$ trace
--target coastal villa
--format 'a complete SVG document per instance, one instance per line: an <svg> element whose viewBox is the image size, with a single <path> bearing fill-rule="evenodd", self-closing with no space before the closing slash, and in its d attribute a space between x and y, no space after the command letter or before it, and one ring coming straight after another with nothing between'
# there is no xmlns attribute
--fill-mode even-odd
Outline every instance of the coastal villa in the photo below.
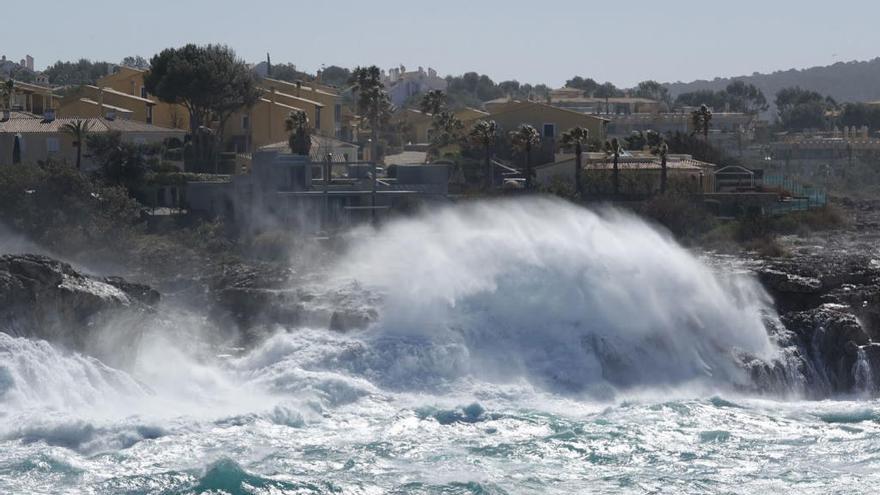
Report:
<svg viewBox="0 0 880 495"><path fill-rule="evenodd" d="M638 153L620 157L618 161L620 194L629 197L646 197L657 193L660 189L662 167L660 158L646 153ZM709 193L715 190L714 175L715 165L694 159L689 155L668 155L667 160L667 176L670 183L694 193ZM582 178L585 192L592 195L605 196L613 194L613 159L603 153L591 153L583 153L583 171ZM563 182L574 188L576 157L572 154L559 154L555 162L536 167L535 171L536 183L548 187Z"/></svg>
<svg viewBox="0 0 880 495"><path fill-rule="evenodd" d="M88 122L90 134L113 132L119 132L124 141L140 144L152 144L161 143L170 138L184 139L184 131L180 130L164 128L132 120L99 118L62 118L40 117L25 113L13 112L10 119L0 121L0 166L13 164L18 153L20 163L35 164L40 161L52 160L76 164L76 149L73 136L63 131L64 124L81 120ZM83 168L88 169L94 167L90 156L84 146L83 153Z"/></svg>
<svg viewBox="0 0 880 495"><path fill-rule="evenodd" d="M285 127L285 121L291 112L300 111L305 112L315 135L331 139L355 135L347 123L346 113L339 95L316 82L306 84L299 82L293 83L267 78L258 81L258 85L263 92L262 96L254 106L235 113L226 123L224 134L229 151L250 154L263 147L286 140L288 133ZM346 153L351 145L347 142Z"/></svg>
<svg viewBox="0 0 880 495"><path fill-rule="evenodd" d="M117 94L119 93L148 100L153 103L151 123L158 126L177 129L189 129L189 113L182 105L172 104L163 102L147 92L144 83L145 70L124 66L119 66L114 73L106 76L96 82L96 87L114 90ZM147 122L143 118L138 121ZM118 106L126 108L124 104Z"/></svg>
<svg viewBox="0 0 880 495"><path fill-rule="evenodd" d="M329 167L308 157L289 154L283 144L277 148L267 147L253 154L253 165L247 173L233 176L216 176L209 180L194 180L187 183L184 193L187 208L191 211L212 217L222 217L226 224L253 235L272 230L281 230L311 233L325 232L372 219L380 219L396 208L406 208L411 201L445 201L448 189L449 167L445 164L399 165L395 178L383 177L377 181L375 191L367 172L372 164L361 162L331 163Z"/></svg>
<svg viewBox="0 0 880 495"><path fill-rule="evenodd" d="M406 141L413 143L429 143L432 138L432 131L433 115L424 113L419 110L410 108L403 108L394 113L391 119L391 123L403 126L403 130ZM463 122L472 122L476 120L488 118L490 114L481 110L468 107L454 111L453 113L457 119Z"/></svg>
<svg viewBox="0 0 880 495"><path fill-rule="evenodd" d="M477 117L464 122L466 128L470 128L477 120L484 119L494 120L498 127L498 133L503 136L523 124L529 124L537 130L541 138L541 144L532 151L532 164L537 165L552 162L557 151L557 142L564 132L575 127L582 127L589 131L591 139L601 141L605 140L607 120L599 116L581 113L535 101L506 99L501 99L487 102L485 108L489 115Z"/></svg>
<svg viewBox="0 0 880 495"><path fill-rule="evenodd" d="M661 112L664 106L662 102L650 99L637 97L614 97L604 98L584 96L584 90L566 87L552 90L549 95L550 104L561 108L565 108L582 113L616 115L655 113Z"/></svg>
<svg viewBox="0 0 880 495"><path fill-rule="evenodd" d="M426 71L422 66L415 71L407 71L403 65L391 69L386 73L382 71L382 81L385 86L393 105L400 107L412 96L422 94L434 90L446 91L448 86L446 79L439 76L435 70L429 67Z"/></svg>
<svg viewBox="0 0 880 495"><path fill-rule="evenodd" d="M258 87L263 91L263 95L252 108L240 110L232 115L225 124L223 134L227 142L227 150L242 153L250 153L261 147L284 139L287 134L284 123L291 111L305 111L316 134L333 137L343 133L343 110L340 95L330 88L315 82L304 84L299 82L293 83L267 78L258 80ZM97 89L103 88L104 105L114 106L116 112L136 120L170 128L189 129L189 113L182 105L165 103L147 92L144 83L145 70L122 66L115 73L100 79L97 84ZM87 87L85 98L92 102L77 102L70 107L71 111L95 112L100 95L94 87ZM146 115L135 108L148 101L152 103L151 115ZM84 113L90 117L94 113ZM121 109L132 110L127 113ZM67 117L69 111L62 114Z"/></svg>
<svg viewBox="0 0 880 495"><path fill-rule="evenodd" d="M42 115L53 110L57 109L60 99L50 87L13 80L14 88L10 111L28 112L33 114Z"/></svg>
<svg viewBox="0 0 880 495"><path fill-rule="evenodd" d="M270 78L263 78L258 81L258 85L267 92L275 91L279 94L320 105L323 110L318 120L311 118L311 124L320 135L331 137L342 137L345 132L342 98L338 92L316 81L307 83L282 81ZM302 106L300 104L284 101L295 106Z"/></svg>
<svg viewBox="0 0 880 495"><path fill-rule="evenodd" d="M598 116L581 113L535 101L507 99L500 99L486 102L485 107L488 116L475 117L464 122L467 127L475 121L484 118L493 120L498 124L500 132L507 132L515 129L522 124L532 125L538 131L545 142L554 142L567 130L576 127L583 127L590 131L590 137L601 141L605 139L607 120Z"/></svg>
<svg viewBox="0 0 880 495"><path fill-rule="evenodd" d="M72 90L62 100L57 112L57 118L104 118L130 120L147 124L155 124L154 111L156 104L153 100L121 92L111 88L87 85L83 85Z"/></svg>
<svg viewBox="0 0 880 495"><path fill-rule="evenodd" d="M270 144L286 139L288 133L285 127L285 122L292 112L305 112L309 119L310 125L318 132L322 124L324 106L318 102L272 90L265 91L253 107L242 109L234 114L226 121L224 132L228 150L240 153L251 153L261 147Z"/></svg>

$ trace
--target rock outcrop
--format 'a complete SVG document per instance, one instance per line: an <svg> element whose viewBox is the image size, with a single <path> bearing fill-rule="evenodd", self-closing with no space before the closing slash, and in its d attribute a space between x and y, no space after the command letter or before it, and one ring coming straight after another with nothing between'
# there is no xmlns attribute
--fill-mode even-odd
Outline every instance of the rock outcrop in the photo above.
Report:
<svg viewBox="0 0 880 495"><path fill-rule="evenodd" d="M113 313L128 312L146 312L159 301L159 293L147 286L129 282L117 277L103 278L90 276L77 271L70 265L42 255L1 255L0 260L0 330L15 335L39 338L79 347L98 319Z"/></svg>
<svg viewBox="0 0 880 495"><path fill-rule="evenodd" d="M872 255L873 250L861 245L838 245L825 240L826 244L798 248L790 257L765 260L756 271L759 279L773 298L782 324L787 331L778 341L795 361L809 385L807 392L814 396L880 392L880 355L880 264Z"/></svg>

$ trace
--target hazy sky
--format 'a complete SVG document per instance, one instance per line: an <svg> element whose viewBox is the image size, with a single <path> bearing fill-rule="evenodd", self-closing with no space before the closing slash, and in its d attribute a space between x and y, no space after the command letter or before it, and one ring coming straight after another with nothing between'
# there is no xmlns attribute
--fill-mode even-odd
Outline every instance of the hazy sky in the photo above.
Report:
<svg viewBox="0 0 880 495"><path fill-rule="evenodd" d="M415 0L350 1L346 0L233 1L229 0L152 0L136 2L101 0L56 0L34 11L38 17L50 15L45 25L32 15L4 22L0 30L0 52L15 61L31 53L40 69L58 60L85 58L117 62L127 55L139 54L148 58L160 49L189 42L230 44L247 61L263 60L267 51L275 62L292 62L310 73L324 64L347 66L375 64L385 68L397 65L435 67L442 75L476 71L488 74L497 81L508 79L559 86L575 73L627 86L648 78L671 82L831 64L838 61L865 60L880 56L880 0L850 0L837 3L813 0L714 1L710 0L626 1L558 0L549 1L441 0L428 3Z"/></svg>

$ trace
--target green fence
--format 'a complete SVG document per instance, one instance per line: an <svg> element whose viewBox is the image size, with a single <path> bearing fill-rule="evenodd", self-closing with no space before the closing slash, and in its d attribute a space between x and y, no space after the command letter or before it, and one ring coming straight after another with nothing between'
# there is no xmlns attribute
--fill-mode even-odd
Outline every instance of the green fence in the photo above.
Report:
<svg viewBox="0 0 880 495"><path fill-rule="evenodd" d="M808 185L802 184L795 180L779 175L765 175L763 178L763 186L766 188L777 188L789 193L790 197L778 202L768 210L770 214L781 214L796 211L805 211L814 208L824 207L827 203L827 197L824 189Z"/></svg>

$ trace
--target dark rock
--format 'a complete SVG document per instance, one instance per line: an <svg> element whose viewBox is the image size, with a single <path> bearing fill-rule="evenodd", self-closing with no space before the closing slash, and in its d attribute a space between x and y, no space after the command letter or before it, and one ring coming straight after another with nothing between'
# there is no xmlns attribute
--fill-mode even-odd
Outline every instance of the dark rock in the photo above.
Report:
<svg viewBox="0 0 880 495"><path fill-rule="evenodd" d="M214 296L217 306L216 311L228 313L236 320L241 328L245 328L258 324L276 323L287 325L294 325L300 322L301 305L297 299L295 291L275 289L238 287L230 287L216 290Z"/></svg>
<svg viewBox="0 0 880 495"><path fill-rule="evenodd" d="M822 289L822 282L818 279L794 274L771 268L764 268L757 273L760 280L768 290L775 292L802 294L818 294Z"/></svg>
<svg viewBox="0 0 880 495"><path fill-rule="evenodd" d="M788 313L780 317L785 326L797 336L799 352L811 367L834 393L851 393L855 384L853 370L858 358L858 348L870 344L870 338L857 319L846 306L836 305L826 305L806 311Z"/></svg>
<svg viewBox="0 0 880 495"><path fill-rule="evenodd" d="M864 357L868 364L871 376L873 379L875 390L880 387L880 343L872 343L861 348Z"/></svg>
<svg viewBox="0 0 880 495"><path fill-rule="evenodd" d="M142 311L158 301L159 295L148 287L137 284L131 284L121 279L106 280L82 274L67 264L42 255L1 255L0 260L0 330L11 334L45 339L77 346L83 342L91 324L101 315L115 311Z"/></svg>
<svg viewBox="0 0 880 495"><path fill-rule="evenodd" d="M159 292L155 290L151 287L145 284L129 282L120 277L106 277L103 281L119 289L125 293L131 298L136 300L148 306L154 306L159 303L161 297Z"/></svg>
<svg viewBox="0 0 880 495"><path fill-rule="evenodd" d="M366 328L371 323L376 320L378 315L376 311L372 309L366 309L354 310L350 309L348 310L334 311L330 317L329 328L335 331L347 331Z"/></svg>
<svg viewBox="0 0 880 495"><path fill-rule="evenodd" d="M822 282L816 278L788 272L774 268L762 268L757 274L759 279L776 302L778 308L784 311L789 310L806 309L817 306L821 301L820 297L822 292L823 286Z"/></svg>
<svg viewBox="0 0 880 495"><path fill-rule="evenodd" d="M240 330L245 330L252 326L260 324L299 324L301 306L295 290L290 289L292 272L287 268L268 263L227 262L218 267L217 271L206 278L206 293L214 320L220 323L230 318Z"/></svg>

